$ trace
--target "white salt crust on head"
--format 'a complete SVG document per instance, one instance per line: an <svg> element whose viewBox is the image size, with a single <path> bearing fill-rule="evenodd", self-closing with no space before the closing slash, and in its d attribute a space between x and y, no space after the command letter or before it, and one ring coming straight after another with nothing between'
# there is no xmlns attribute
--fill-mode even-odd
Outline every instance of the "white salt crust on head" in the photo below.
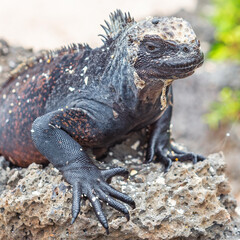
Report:
<svg viewBox="0 0 240 240"><path fill-rule="evenodd" d="M172 17L168 18L169 17L156 18L150 17L145 20L140 22L137 24L141 33L142 38L146 35L157 35L163 39L164 40L169 41L173 41L179 43L192 43L196 40L196 36L190 24L185 20L181 18Z"/></svg>

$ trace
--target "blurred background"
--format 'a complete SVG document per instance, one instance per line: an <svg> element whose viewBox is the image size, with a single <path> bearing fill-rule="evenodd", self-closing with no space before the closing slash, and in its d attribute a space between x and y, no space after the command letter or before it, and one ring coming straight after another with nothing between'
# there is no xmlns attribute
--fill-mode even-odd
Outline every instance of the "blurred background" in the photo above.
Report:
<svg viewBox="0 0 240 240"><path fill-rule="evenodd" d="M98 46L102 43L97 35L104 32L100 26L108 16L110 12L118 8L124 11L129 11L137 21L148 16L168 16L172 15L185 18L191 23L200 41L206 57L205 63L193 76L174 82L174 98L173 135L177 142L184 144L191 150L206 155L216 152L223 151L227 162L228 175L232 184L232 192L240 204L240 124L239 120L240 114L240 0L134 0L117 0L113 1L105 0L82 1L76 0L38 0L34 1L28 0L0 0L0 82L5 81L10 70L26 58L43 49L54 49L74 42L89 43L92 48Z"/></svg>

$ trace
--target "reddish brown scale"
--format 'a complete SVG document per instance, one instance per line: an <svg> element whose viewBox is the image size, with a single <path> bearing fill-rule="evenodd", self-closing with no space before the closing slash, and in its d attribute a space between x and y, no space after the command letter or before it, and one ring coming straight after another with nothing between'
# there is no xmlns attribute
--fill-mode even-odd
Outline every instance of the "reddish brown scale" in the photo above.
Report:
<svg viewBox="0 0 240 240"><path fill-rule="evenodd" d="M25 70L20 69L20 71L17 76L16 72L9 79L2 90L0 90L0 140L0 154L6 157L14 164L22 167L26 167L33 162L40 163L48 163L47 159L41 155L32 142L31 133L32 122L38 117L46 113L45 105L49 97L49 93L54 89L59 74L57 74L60 70L57 65L61 65L63 69L65 68L64 62L68 67L70 62L64 61L62 64L62 58L69 54L69 58L76 57L71 61L76 63L71 65L73 71L78 62L77 60L83 56L84 50L83 48L77 51L74 49L65 49L56 53L57 56L46 56L38 59L38 62L28 63Z"/></svg>
<svg viewBox="0 0 240 240"><path fill-rule="evenodd" d="M58 114L57 114L51 119L50 124L56 127L60 127L70 134L81 146L90 147L94 147L94 146L99 144L99 142L103 141L104 143L103 137L104 137L101 132L101 131L87 114L81 111L78 111L71 109L63 111ZM96 139L95 136L99 136Z"/></svg>

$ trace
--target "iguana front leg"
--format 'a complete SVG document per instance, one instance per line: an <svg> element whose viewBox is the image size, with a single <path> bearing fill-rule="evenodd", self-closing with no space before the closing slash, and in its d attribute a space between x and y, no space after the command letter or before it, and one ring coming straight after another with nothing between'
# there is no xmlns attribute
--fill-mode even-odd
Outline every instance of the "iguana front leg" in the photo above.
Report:
<svg viewBox="0 0 240 240"><path fill-rule="evenodd" d="M202 156L191 152L185 152L180 149L174 145L171 139L171 133L170 128L172 113L172 104L173 102L172 89L170 86L168 94L168 105L160 119L152 125L153 130L150 139L147 150L146 159L146 163L153 161L155 155L159 161L163 162L165 166L165 173L169 170L172 165L172 161L175 160L184 161L189 160L195 163L201 161L206 158Z"/></svg>
<svg viewBox="0 0 240 240"><path fill-rule="evenodd" d="M96 215L99 220L108 233L109 229L107 219L102 210L100 200L107 203L111 206L124 214L128 220L129 218L129 213L125 205L115 200L116 199L135 207L134 201L128 196L112 188L107 182L108 179L116 175L124 175L128 174L127 170L120 168L116 168L108 170L103 170L94 165L92 161L78 142L72 138L81 133L80 139L83 141L90 140L90 132L85 129L93 127L87 115L79 110L70 110L52 112L37 118L32 125L32 138L35 145L40 152L57 168L62 172L66 181L72 185L73 189L72 222L73 223L77 217L80 211L80 203L83 196L87 197L91 203L94 209Z"/></svg>

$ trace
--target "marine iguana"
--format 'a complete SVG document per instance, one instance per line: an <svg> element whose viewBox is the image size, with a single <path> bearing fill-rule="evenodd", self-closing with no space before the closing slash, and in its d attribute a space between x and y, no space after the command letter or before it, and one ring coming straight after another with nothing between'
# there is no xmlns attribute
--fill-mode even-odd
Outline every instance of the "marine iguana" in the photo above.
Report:
<svg viewBox="0 0 240 240"><path fill-rule="evenodd" d="M192 160L194 163L205 158L200 155L183 152L172 144L170 137L170 124L172 109L172 89L171 84L175 79L184 78L192 74L203 62L203 54L200 49L200 44L189 23L181 18L169 17L151 17L137 23L130 15L118 10L110 14L110 23L106 21L103 27L106 34L102 35L103 44L100 48L91 49L88 45L77 44L54 51L50 51L21 64L14 70L6 83L0 91L0 153L17 166L26 167L33 162L45 164L50 162L63 173L65 180L73 186L72 224L79 214L81 201L84 196L88 198L92 205L97 217L108 233L109 231L107 219L102 210L100 200L121 212L129 219L129 211L123 203L128 204L134 208L135 204L131 197L114 189L108 184L108 180L117 175L125 175L129 172L125 168L101 169L94 165L91 159L86 152L87 148L96 149L108 148L122 137L132 132L150 125L152 130L146 156L146 162L150 162L155 159L164 163L167 171L171 166L173 160Z"/></svg>

